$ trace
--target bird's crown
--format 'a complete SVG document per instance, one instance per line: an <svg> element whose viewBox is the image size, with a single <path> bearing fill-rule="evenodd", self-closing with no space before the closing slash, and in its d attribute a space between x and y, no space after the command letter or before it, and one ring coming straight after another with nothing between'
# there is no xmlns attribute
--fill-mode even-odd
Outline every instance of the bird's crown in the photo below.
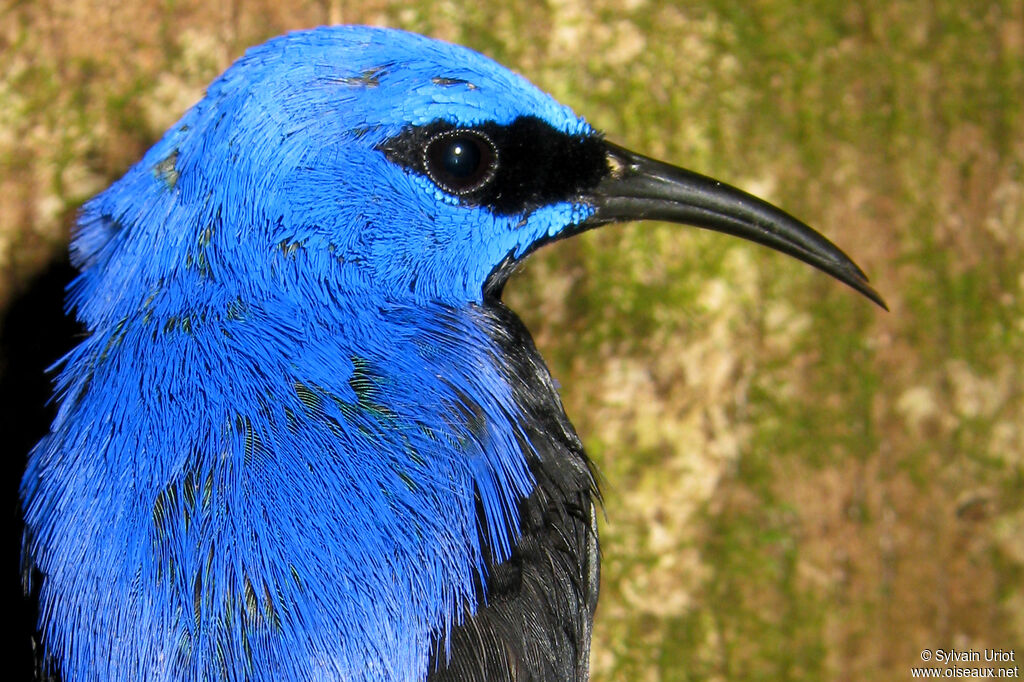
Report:
<svg viewBox="0 0 1024 682"><path fill-rule="evenodd" d="M509 264L593 212L578 195L597 184L607 169L602 142L585 121L514 73L472 50L400 31L350 26L291 33L252 49L210 86L206 95L123 178L84 207L72 252L83 271L74 300L86 321L116 321L151 297L181 286L216 309L239 297L243 300L293 290L303 294L461 302L480 300L490 277L507 277ZM97 289L120 292L117 297L93 295Z"/></svg>

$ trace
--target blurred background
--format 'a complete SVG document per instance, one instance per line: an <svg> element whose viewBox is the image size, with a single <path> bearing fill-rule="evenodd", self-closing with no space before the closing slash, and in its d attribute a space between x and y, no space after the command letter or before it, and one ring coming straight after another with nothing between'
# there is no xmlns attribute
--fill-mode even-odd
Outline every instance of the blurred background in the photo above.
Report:
<svg viewBox="0 0 1024 682"><path fill-rule="evenodd" d="M506 300L524 318L561 385L566 408L602 473L605 503L603 580L592 661L594 680L908 680L922 648L1024 648L1024 3L947 0L684 2L648 0L362 1L39 0L0 3L0 301L3 323L4 515L3 590L18 593L17 483L27 450L46 427L43 369L68 347L74 328L61 318L61 288L70 275L64 252L77 206L123 173L245 48L280 32L327 23L370 23L404 28L474 47L521 73L580 113L617 143L730 182L776 203L826 234L857 260L889 303L889 314L797 261L722 235L651 223L609 228L545 249L508 286ZM28 661L28 645L17 640L17 661Z"/></svg>

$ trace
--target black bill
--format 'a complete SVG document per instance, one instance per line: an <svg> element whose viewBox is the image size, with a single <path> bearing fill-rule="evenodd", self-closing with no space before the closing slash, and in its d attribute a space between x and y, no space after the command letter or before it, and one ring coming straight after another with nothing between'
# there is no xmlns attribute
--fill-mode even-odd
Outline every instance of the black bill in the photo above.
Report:
<svg viewBox="0 0 1024 682"><path fill-rule="evenodd" d="M589 194L588 200L597 210L580 228L586 229L613 222L650 219L687 224L734 235L759 243L797 258L840 280L887 310L884 300L870 285L864 272L834 244L808 226L774 206L734 187L705 176L646 157L606 142L610 172Z"/></svg>

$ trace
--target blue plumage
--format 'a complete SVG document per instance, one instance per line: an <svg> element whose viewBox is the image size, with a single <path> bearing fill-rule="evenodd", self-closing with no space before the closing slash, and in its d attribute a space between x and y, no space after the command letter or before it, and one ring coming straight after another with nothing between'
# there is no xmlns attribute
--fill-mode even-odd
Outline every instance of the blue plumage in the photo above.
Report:
<svg viewBox="0 0 1024 682"><path fill-rule="evenodd" d="M418 680L443 671L464 645L452 632L473 624L509 679L528 679L525 670L565 670L583 680L597 575L592 482L582 452L528 337L497 297L512 265L542 243L618 218L680 218L622 206L604 188L633 163L568 110L518 76L470 50L403 32L362 27L334 27L289 34L252 49L213 84L205 95L126 175L83 207L70 251L81 274L70 288L69 304L89 334L64 360L57 384L61 407L50 432L33 451L22 483L27 559L40 575L40 626L45 655L67 682L99 680ZM536 632L485 620L504 607L511 614L548 610L565 634ZM485 156L489 175L463 177L457 157L468 150ZM502 644L515 636L555 642L550 647ZM864 291L856 272L840 274ZM540 560L527 547L536 537Z"/></svg>

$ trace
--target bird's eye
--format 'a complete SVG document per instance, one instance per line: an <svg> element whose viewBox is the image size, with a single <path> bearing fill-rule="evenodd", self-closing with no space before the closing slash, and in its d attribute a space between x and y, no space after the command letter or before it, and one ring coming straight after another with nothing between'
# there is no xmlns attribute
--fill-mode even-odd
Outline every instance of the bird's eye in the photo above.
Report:
<svg viewBox="0 0 1024 682"><path fill-rule="evenodd" d="M478 131L461 129L442 132L431 139L424 149L424 167L432 181L447 192L461 196L471 193L487 184L495 175L498 159L497 148L489 137Z"/></svg>

